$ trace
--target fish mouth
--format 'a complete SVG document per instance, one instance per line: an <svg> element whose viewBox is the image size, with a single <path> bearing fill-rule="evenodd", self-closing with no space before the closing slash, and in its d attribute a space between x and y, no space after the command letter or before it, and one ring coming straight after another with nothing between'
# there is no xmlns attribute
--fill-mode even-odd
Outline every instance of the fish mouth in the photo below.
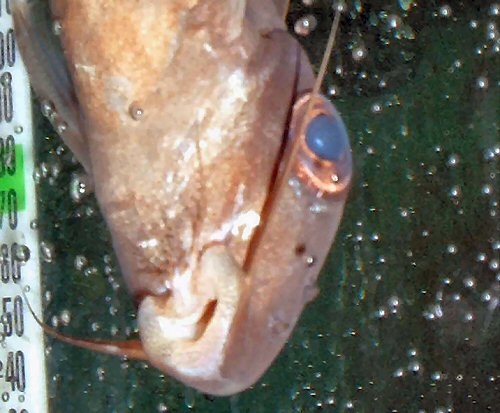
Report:
<svg viewBox="0 0 500 413"><path fill-rule="evenodd" d="M208 248L201 257L196 275L182 286L176 285L169 294L161 296L145 296L139 306L138 316L139 330L144 349L151 363L155 366L187 384L204 392L215 394L223 394L231 381L223 375L222 370L226 357L226 347L236 313L240 304L244 281L241 269L225 246L219 245ZM233 382L230 387L235 387Z"/></svg>
<svg viewBox="0 0 500 413"><path fill-rule="evenodd" d="M290 128L293 116L295 102L299 94L298 90L301 70L301 48L297 42L296 49L295 65L292 90L288 104L288 108L284 124L280 147L275 160L265 199L262 208L260 216L260 224L256 227L253 235L249 243L243 266L243 271L248 272L251 266L252 261L264 231L267 219L272 209L272 205L275 200L275 192L280 183L279 178L285 162L286 161L287 147L290 142Z"/></svg>
<svg viewBox="0 0 500 413"><path fill-rule="evenodd" d="M206 332L208 327L213 320L217 307L218 299L211 300L193 311L185 314L178 311L168 298L148 296L144 298L144 303L148 303L152 300L155 304L155 315L158 325L157 335L167 337L172 340L186 341L186 343L193 343L203 337Z"/></svg>

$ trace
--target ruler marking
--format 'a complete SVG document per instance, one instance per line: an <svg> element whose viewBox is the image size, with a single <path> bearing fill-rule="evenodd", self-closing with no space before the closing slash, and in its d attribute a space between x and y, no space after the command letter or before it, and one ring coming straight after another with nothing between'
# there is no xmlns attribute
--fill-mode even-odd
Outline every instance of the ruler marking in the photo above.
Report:
<svg viewBox="0 0 500 413"><path fill-rule="evenodd" d="M43 332L30 315L21 293L21 287L25 288L32 307L37 314L42 314L41 289L38 234L31 224L37 217L36 190L33 178L34 160L31 97L27 73L16 46L9 0L0 0L0 339L0 411L12 413L48 413L45 361L45 353Z"/></svg>

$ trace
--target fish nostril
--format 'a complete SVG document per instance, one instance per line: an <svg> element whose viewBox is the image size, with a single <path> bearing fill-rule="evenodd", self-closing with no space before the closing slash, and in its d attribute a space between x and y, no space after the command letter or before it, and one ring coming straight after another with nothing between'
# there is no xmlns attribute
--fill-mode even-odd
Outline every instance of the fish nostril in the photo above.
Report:
<svg viewBox="0 0 500 413"><path fill-rule="evenodd" d="M217 300L212 300L206 305L205 310L199 321L200 326L202 326L202 330L199 335L202 335L208 325L213 318L214 315L217 307Z"/></svg>
<svg viewBox="0 0 500 413"><path fill-rule="evenodd" d="M318 115L310 121L307 127L305 139L308 147L313 153L321 159L333 162L340 161L348 147L347 133L343 124L340 120L335 117L324 115Z"/></svg>

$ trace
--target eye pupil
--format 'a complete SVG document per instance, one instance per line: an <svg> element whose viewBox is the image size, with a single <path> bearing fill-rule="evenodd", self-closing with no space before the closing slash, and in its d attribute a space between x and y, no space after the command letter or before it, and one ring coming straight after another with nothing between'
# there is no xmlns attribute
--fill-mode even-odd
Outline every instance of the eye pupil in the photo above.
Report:
<svg viewBox="0 0 500 413"><path fill-rule="evenodd" d="M319 158L333 162L341 160L348 146L348 142L347 133L343 124L340 119L324 115L319 115L311 120L306 130L305 140L308 147Z"/></svg>

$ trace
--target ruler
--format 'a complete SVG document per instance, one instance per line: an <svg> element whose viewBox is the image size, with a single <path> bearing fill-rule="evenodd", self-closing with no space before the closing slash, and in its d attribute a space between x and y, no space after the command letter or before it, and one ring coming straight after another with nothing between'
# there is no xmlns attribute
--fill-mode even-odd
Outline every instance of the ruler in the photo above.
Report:
<svg viewBox="0 0 500 413"><path fill-rule="evenodd" d="M26 294L36 314L42 315L38 235L36 231L37 212L35 183L33 179L34 157L31 98L28 77L16 44L9 0L0 0L0 413L48 413L47 398L44 341L43 332L29 312L22 291Z"/></svg>

